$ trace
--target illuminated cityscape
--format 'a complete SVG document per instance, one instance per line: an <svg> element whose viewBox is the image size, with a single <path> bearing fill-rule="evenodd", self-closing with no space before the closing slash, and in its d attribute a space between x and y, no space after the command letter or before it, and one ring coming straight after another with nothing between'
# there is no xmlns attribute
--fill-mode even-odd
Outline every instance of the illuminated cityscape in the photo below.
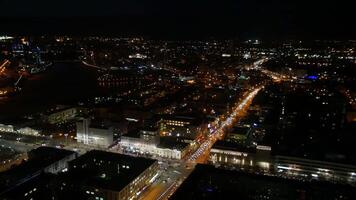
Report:
<svg viewBox="0 0 356 200"><path fill-rule="evenodd" d="M1 7L15 8L0 14L0 20L8 28L0 33L0 199L9 200L66 199L87 200L250 199L256 200L265 199L353 199L356 195L356 153L352 147L356 142L356 29L349 27L353 17L349 8L339 5L323 5L283 2L248 3L244 0L228 3L196 2L185 5L175 2L167 3L127 2L85 3L81 0L71 4L65 0L49 13L49 4L41 0L36 3L24 3L22 9L19 0L0 2ZM318 10L319 7L336 12L333 21L325 10ZM317 25L306 19L314 19Z"/></svg>

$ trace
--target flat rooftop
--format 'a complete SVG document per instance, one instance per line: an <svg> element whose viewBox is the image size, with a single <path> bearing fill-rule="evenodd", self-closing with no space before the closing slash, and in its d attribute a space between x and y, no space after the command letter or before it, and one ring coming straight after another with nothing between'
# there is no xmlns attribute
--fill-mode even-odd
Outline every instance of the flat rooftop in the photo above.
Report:
<svg viewBox="0 0 356 200"><path fill-rule="evenodd" d="M229 131L229 134L233 134L244 135L248 135L250 128L246 127L235 127L237 126L233 127L231 131Z"/></svg>
<svg viewBox="0 0 356 200"><path fill-rule="evenodd" d="M75 153L75 152L67 150L48 147L39 147L39 148L32 150L28 153L29 159L21 164L11 169L4 172L0 173L0 190L9 187L18 183L25 179L27 179L35 174L36 174L48 166L70 155Z"/></svg>
<svg viewBox="0 0 356 200"><path fill-rule="evenodd" d="M242 152L251 153L256 153L256 149L251 147L250 148L248 147L243 146L240 144L235 142L223 141L219 140L213 145L212 149L226 150Z"/></svg>
<svg viewBox="0 0 356 200"><path fill-rule="evenodd" d="M234 171L219 169L209 165L200 165L200 163L178 189L174 195L169 199L174 200L178 200L183 199L187 200L204 199L231 199L231 197L235 197L237 199L272 199L276 200L289 199L340 199L341 197L347 199L353 199L356 193L356 188L349 185L334 184L325 182L318 182L314 181L310 182L306 182L275 177L266 176Z"/></svg>
<svg viewBox="0 0 356 200"><path fill-rule="evenodd" d="M123 137L136 138L140 138L140 130L139 129L133 129L135 130L128 131L128 133L121 136Z"/></svg>
<svg viewBox="0 0 356 200"><path fill-rule="evenodd" d="M69 165L69 171L67 179L70 181L78 182L78 184L85 185L91 187L96 187L116 191L121 191L124 187L130 183L143 172L152 165L156 162L156 160L138 157L134 157L121 154L107 152L103 151L93 150L68 163Z"/></svg>
<svg viewBox="0 0 356 200"><path fill-rule="evenodd" d="M181 150L186 148L189 144L182 141L175 139L177 138L171 137L161 137L160 139L160 143L156 146L160 148L172 149Z"/></svg>
<svg viewBox="0 0 356 200"><path fill-rule="evenodd" d="M160 119L167 120L182 121L186 122L190 122L192 126L193 125L200 125L202 123L202 119L198 117L194 116L186 115L162 115L161 114Z"/></svg>

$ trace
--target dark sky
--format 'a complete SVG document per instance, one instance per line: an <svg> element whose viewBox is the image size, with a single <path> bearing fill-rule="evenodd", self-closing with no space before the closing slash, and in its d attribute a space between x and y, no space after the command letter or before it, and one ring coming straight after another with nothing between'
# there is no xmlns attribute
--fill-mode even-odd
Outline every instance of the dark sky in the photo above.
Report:
<svg viewBox="0 0 356 200"><path fill-rule="evenodd" d="M213 35L231 36L238 35L249 35L259 37L297 36L304 37L348 38L355 39L356 32L355 23L356 19L355 8L351 1L341 0L335 1L305 0L196 0L87 0L0 0L0 22L9 24L9 29L21 30L21 26L28 31L40 31L73 29L71 31L99 31L117 33L124 32L158 34L168 34L179 35L177 31L184 35L202 35L206 36Z"/></svg>

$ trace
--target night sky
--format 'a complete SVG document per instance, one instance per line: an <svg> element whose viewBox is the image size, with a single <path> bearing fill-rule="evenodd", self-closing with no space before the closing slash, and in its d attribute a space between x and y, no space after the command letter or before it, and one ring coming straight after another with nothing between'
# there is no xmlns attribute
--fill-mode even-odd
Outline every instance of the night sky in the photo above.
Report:
<svg viewBox="0 0 356 200"><path fill-rule="evenodd" d="M355 39L356 32L355 23L356 16L351 1L340 0L331 2L318 0L307 1L285 0L206 0L164 0L39 0L0 0L1 11L0 16L1 23L6 24L9 30L19 31L24 30L32 32L70 31L74 33L90 32L97 33L125 33L161 35L208 36L251 36L273 38L291 36L317 38L340 38Z"/></svg>

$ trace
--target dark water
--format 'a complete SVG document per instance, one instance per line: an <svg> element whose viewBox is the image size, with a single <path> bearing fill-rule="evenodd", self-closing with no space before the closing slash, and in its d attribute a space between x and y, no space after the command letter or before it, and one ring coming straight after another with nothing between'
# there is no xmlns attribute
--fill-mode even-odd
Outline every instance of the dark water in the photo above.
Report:
<svg viewBox="0 0 356 200"><path fill-rule="evenodd" d="M80 101L84 101L100 92L96 82L96 72L78 63L56 63L48 70L42 74L36 75L25 81L24 79L22 91L13 96L6 99L0 99L0 119L10 118L23 115L37 112L56 104L76 104Z"/></svg>

